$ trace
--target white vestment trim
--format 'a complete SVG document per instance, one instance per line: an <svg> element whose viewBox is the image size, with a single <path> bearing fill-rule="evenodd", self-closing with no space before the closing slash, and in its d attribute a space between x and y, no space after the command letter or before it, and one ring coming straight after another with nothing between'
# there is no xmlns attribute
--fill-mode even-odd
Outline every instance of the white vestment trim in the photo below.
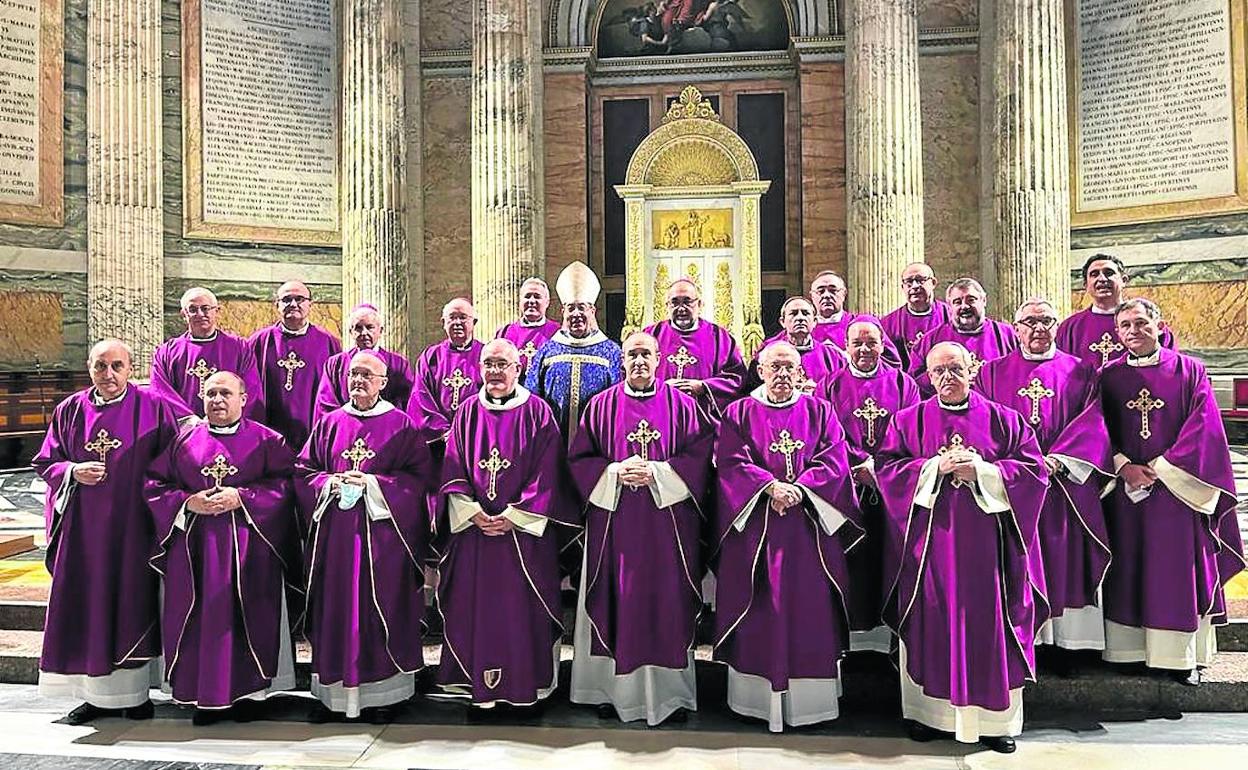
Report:
<svg viewBox="0 0 1248 770"><path fill-rule="evenodd" d="M788 690L779 692L773 690L770 681L763 677L740 672L728 665L728 679L727 700L729 707L736 713L766 721L770 732L782 732L785 725L795 727L833 720L839 717L839 699L842 688L840 679L790 678Z"/></svg>
<svg viewBox="0 0 1248 770"><path fill-rule="evenodd" d="M657 508L666 508L692 497L692 493L684 482L667 461L646 461L654 480L647 487ZM611 511L617 510L623 485L620 479L621 462L612 462L604 470L588 498L588 502L604 510ZM635 454L631 459L638 459Z"/></svg>
<svg viewBox="0 0 1248 770"><path fill-rule="evenodd" d="M145 662L137 668L117 669L106 675L96 676L77 674L64 674L40 671L38 679L38 693L40 697L65 697L80 700L102 709L121 709L139 706L149 700L149 690L160 685L163 669L162 661L157 658Z"/></svg>
<svg viewBox="0 0 1248 770"><path fill-rule="evenodd" d="M1178 499L1197 513L1211 515L1215 513L1222 491L1217 487L1209 484L1169 462L1164 456L1158 456L1149 464L1156 474L1158 479Z"/></svg>
<svg viewBox="0 0 1248 770"><path fill-rule="evenodd" d="M585 607L587 556L583 553L574 634L574 651L569 698L574 703L593 705L611 703L622 722L645 720L649 726L658 725L681 708L696 712L696 676L693 651L689 651L686 668L676 669L647 665L624 675L615 675L615 661L610 657L591 654L591 624Z"/></svg>
<svg viewBox="0 0 1248 770"><path fill-rule="evenodd" d="M1102 656L1104 660L1117 663L1143 662L1150 668L1178 670L1190 670L1198 666L1210 666L1217 651L1216 632L1210 617L1201 617L1196 631L1189 632L1129 626L1105 620L1105 648Z"/></svg>
<svg viewBox="0 0 1248 770"><path fill-rule="evenodd" d="M1054 645L1060 648L1074 650L1104 650L1106 645L1105 638L1105 624L1102 608L1094 604L1079 608L1066 609L1061 616L1048 620L1037 633L1036 644Z"/></svg>
<svg viewBox="0 0 1248 770"><path fill-rule="evenodd" d="M478 399L486 410L493 411L509 411L519 407L528 401L532 393L528 390L518 383L512 392L514 395L504 403L496 403L491 401L484 386L478 391Z"/></svg>
<svg viewBox="0 0 1248 770"><path fill-rule="evenodd" d="M1078 485L1084 484L1096 468L1092 464L1078 458L1060 453L1053 453L1048 455L1065 467L1071 480Z"/></svg>
<svg viewBox="0 0 1248 770"><path fill-rule="evenodd" d="M560 659L561 641L557 640L552 647L553 663L553 672L550 686L537 690L536 697L533 701L524 703L516 703L503 699L479 702L471 702L472 694L471 685L463 684L439 685L437 692L430 693L428 697L437 700L467 700L472 707L489 709L496 707L499 703L517 706L530 706L548 698L557 689Z"/></svg>
<svg viewBox="0 0 1248 770"><path fill-rule="evenodd" d="M328 709L334 712L343 713L348 718L358 718L362 709L384 707L407 700L415 693L415 674L402 672L390 677L376 682L364 683L357 687L344 687L341 682L323 686L317 673L313 673L309 691Z"/></svg>
<svg viewBox="0 0 1248 770"><path fill-rule="evenodd" d="M448 498L450 524L452 533L459 533L473 526L472 519L477 513L484 513L483 508L478 503L462 493L451 493ZM528 513L509 504L499 516L508 520L518 529L528 534L538 537L543 535L548 519L544 516Z"/></svg>
<svg viewBox="0 0 1248 770"><path fill-rule="evenodd" d="M821 527L826 535L832 536L846 521L846 517L836 508L803 484L799 483L795 485L802 490L814 509Z"/></svg>
<svg viewBox="0 0 1248 770"><path fill-rule="evenodd" d="M392 519L392 514L375 475L371 474L364 474L365 482L365 491L362 498L365 504L365 511L371 521L378 521ZM333 500L339 496L338 482L330 481L323 486L316 503L312 516L313 522L319 522ZM179 519L183 516L179 512Z"/></svg>
<svg viewBox="0 0 1248 770"><path fill-rule="evenodd" d="M952 733L957 741L965 743L976 743L983 737L1017 736L1022 733L1023 717L1022 688L1011 689L1009 693L1009 707L1003 711L995 711L975 706L955 706L948 700L930 696L924 693L921 686L908 675L906 645L900 642L900 677L903 718L919 722L936 730Z"/></svg>

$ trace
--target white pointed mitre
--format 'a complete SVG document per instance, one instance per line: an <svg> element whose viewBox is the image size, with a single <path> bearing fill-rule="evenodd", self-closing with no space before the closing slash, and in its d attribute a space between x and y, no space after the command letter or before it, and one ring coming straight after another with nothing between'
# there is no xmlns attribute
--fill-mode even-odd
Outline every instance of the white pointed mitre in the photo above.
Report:
<svg viewBox="0 0 1248 770"><path fill-rule="evenodd" d="M565 305L580 302L595 305L601 289L601 284L592 270L584 263L578 260L571 263L561 272L556 284L556 291L561 302Z"/></svg>

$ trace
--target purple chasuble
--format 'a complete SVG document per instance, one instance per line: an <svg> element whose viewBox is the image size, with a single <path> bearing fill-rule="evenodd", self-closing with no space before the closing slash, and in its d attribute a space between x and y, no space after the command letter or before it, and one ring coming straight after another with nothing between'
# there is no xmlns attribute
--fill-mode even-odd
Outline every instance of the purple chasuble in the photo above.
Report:
<svg viewBox="0 0 1248 770"><path fill-rule="evenodd" d="M912 379L902 371L881 362L868 377L849 366L826 380L817 394L830 403L845 432L850 468L869 463L874 467L874 458L880 447L890 421L898 411L918 403L920 399L917 387ZM882 625L881 604L887 587L883 567L886 539L890 534L879 496L875 489L858 487L865 538L847 555L851 579L848 601L851 630L866 631Z"/></svg>
<svg viewBox="0 0 1248 770"><path fill-rule="evenodd" d="M529 362L544 343L550 340L561 327L559 322L544 318L539 324L528 325L519 320L505 324L496 331L495 339L508 339L516 346L519 352L520 367L520 379L523 383Z"/></svg>
<svg viewBox="0 0 1248 770"><path fill-rule="evenodd" d="M351 358L361 350L354 347L333 356L326 361L322 377L317 392L316 411L313 422L325 415L345 405L349 400L348 379ZM407 405L412 392L415 376L411 364L402 354L382 348L374 348L369 351L379 356L387 365L387 382L379 397L401 410Z"/></svg>
<svg viewBox="0 0 1248 770"><path fill-rule="evenodd" d="M659 356L656 377L660 382L682 378L702 380L706 387L706 394L698 400L708 415L718 419L728 404L740 397L740 392L745 373L745 364L738 346L728 330L709 321L699 320L695 328L687 332L679 330L668 320L646 327L645 331L658 340Z"/></svg>
<svg viewBox="0 0 1248 770"><path fill-rule="evenodd" d="M1010 692L1034 676L1034 637L1048 617L1042 582L1031 553L1038 546L1037 527L1048 476L1034 435L1020 414L972 392L962 408L945 408L935 397L895 414L877 458L877 475L892 533L890 542L904 543L901 554L890 554L885 573L894 576L885 606L886 621L906 646L907 673L926 695L960 705L1002 711L1010 707ZM937 477L931 508L923 498L926 464L944 450L957 446L972 448L983 461L998 468L1008 509L989 515L975 500L982 487L955 483L953 476Z"/></svg>
<svg viewBox="0 0 1248 770"><path fill-rule="evenodd" d="M1052 618L1061 617L1065 611L1095 605L1110 562L1109 540L1099 494L1114 476L1111 451L1099 399L1096 371L1074 356L1058 351L1049 360L1029 360L1018 350L983 365L974 385L986 398L1019 411L1035 434L1043 455L1076 460L1077 472L1071 472L1071 464L1063 462L1051 477L1038 524L1046 591Z"/></svg>
<svg viewBox="0 0 1248 770"><path fill-rule="evenodd" d="M1216 624L1225 622L1224 585L1244 568L1243 548L1235 512L1235 485L1221 416L1203 364L1190 356L1159 348L1155 366L1132 366L1127 357L1112 361L1101 372L1101 401L1113 451L1132 463L1148 464L1158 458L1217 492L1205 512L1198 512L1182 501L1160 476L1145 499L1131 503L1122 479L1105 501L1109 544L1114 555L1103 590L1105 618L1126 626L1188 632L1197 631L1200 618L1212 616Z"/></svg>
<svg viewBox="0 0 1248 770"><path fill-rule="evenodd" d="M211 374L220 371L230 371L242 378L248 394L248 399L243 416L260 422L265 414L264 391L252 351L246 340L218 329L211 338L197 339L190 336L189 332L165 341L153 353L150 377L150 390L167 400L179 420L192 416L204 417L203 384Z"/></svg>
<svg viewBox="0 0 1248 770"><path fill-rule="evenodd" d="M316 394L327 361L342 350L339 339L318 326L308 324L303 333L292 334L281 323L256 331L248 341L263 383L266 414L262 422L282 434L293 451L298 451L305 443L315 416Z"/></svg>
<svg viewBox="0 0 1248 770"><path fill-rule="evenodd" d="M908 305L904 304L881 318L881 326L887 339L891 341L898 353L902 363L901 368L908 372L914 373L913 352L925 335L936 327L953 322L948 304L942 301L934 301L930 312L923 314L917 314L909 310Z"/></svg>
<svg viewBox="0 0 1248 770"><path fill-rule="evenodd" d="M480 358L484 343L473 338L465 348L454 348L448 339L431 346L422 353L415 366L415 381L406 410L429 442L442 438L449 429L455 413L461 405L472 399L483 385L480 369Z"/></svg>
<svg viewBox="0 0 1248 770"><path fill-rule="evenodd" d="M69 675L104 676L119 668L132 668L160 655L158 604L159 578L147 563L158 541L142 495L145 470L177 433L176 418L166 401L130 382L120 400L104 404L93 403L93 387L68 397L54 409L49 430L32 464L47 486L45 510L47 537L45 565L52 578L45 623L40 671ZM107 475L96 485L80 484L71 478L73 464L104 459Z"/></svg>
<svg viewBox="0 0 1248 770"><path fill-rule="evenodd" d="M984 363L1005 355L1018 347L1017 335L1009 324L986 318L979 331L970 334L961 332L951 322L935 328L928 332L913 350L909 372L916 382L923 397L930 398L935 392L926 371L926 355L937 343L946 341L959 343L971 353L971 373L972 381Z"/></svg>
<svg viewBox="0 0 1248 770"><path fill-rule="evenodd" d="M649 487L620 489L617 508L611 512L588 502L586 509L586 610L591 623L591 653L615 659L615 676L621 676L647 665L681 669L687 665L701 603L700 535L702 523L701 501L705 500L714 438L713 424L692 397L660 381L648 395L634 395L622 382L593 397L584 412L581 427L569 451L569 466L581 499L588 499L609 465L635 455L656 463L667 463L690 491L690 498L659 508Z"/></svg>
<svg viewBox="0 0 1248 770"><path fill-rule="evenodd" d="M297 582L300 574L299 545L291 480L294 456L278 433L256 422L244 418L232 433L217 432L204 422L183 431L149 469L145 492L160 544L151 564L163 575L164 601L161 620L166 673L175 701L205 708L225 707L246 696L266 690L277 673L282 626L281 615L284 580ZM218 515L194 514L184 507L188 496L215 486L218 473L221 486L237 487L243 507Z"/></svg>
<svg viewBox="0 0 1248 770"><path fill-rule="evenodd" d="M1125 348L1118 337L1114 312L1103 313L1095 311L1093 306L1071 315L1061 322L1056 332L1055 343L1060 350L1076 356L1086 363L1098 369L1125 355ZM1170 327L1162 327L1159 339L1160 344L1167 349L1176 350L1177 344Z"/></svg>
<svg viewBox="0 0 1248 770"><path fill-rule="evenodd" d="M813 394L819 393L819 385L832 375L849 366L847 357L842 349L832 343L815 340L812 335L812 342L806 347L798 347L804 375ZM762 381L757 369L761 350L771 343L779 341L788 341L786 333L782 331L777 335L766 340L761 348L754 355L749 364L746 378L743 388L745 393L751 393L761 385Z"/></svg>
<svg viewBox="0 0 1248 770"><path fill-rule="evenodd" d="M725 662L738 672L767 678L774 692L788 691L790 679L830 679L839 677L838 660L848 648L847 593L849 589L846 553L863 536L848 466L844 434L830 404L818 398L800 394L784 405L765 404L752 394L730 405L722 422L715 457L718 474L718 500L712 528L718 548L715 635L715 659ZM804 492L802 505L777 514L763 490L774 480L797 484Z"/></svg>
<svg viewBox="0 0 1248 770"><path fill-rule="evenodd" d="M438 685L469 696L473 703L501 701L519 705L534 703L543 689L550 687L556 673L552 650L563 632L559 587L558 538L551 525L579 527L579 516L564 474L563 440L549 405L520 386L501 408L488 408L481 393L474 394L456 414L448 437L441 492L446 506L450 495L463 495L488 516L513 515L542 528L539 535L516 527L501 536L486 535L470 521L452 530L439 566L438 604L444 620L444 649L437 675Z"/></svg>
<svg viewBox="0 0 1248 770"><path fill-rule="evenodd" d="M832 343L843 350L847 349L847 339L849 327L859 321L870 322L882 328L882 321L873 315L843 310L834 321L818 315L811 331L812 336L818 340ZM883 348L881 359L891 366L897 367L901 365L900 353L889 336L885 333L882 340Z"/></svg>
<svg viewBox="0 0 1248 770"><path fill-rule="evenodd" d="M430 471L429 451L409 416L380 400L377 406L362 415L349 406L338 409L318 420L297 462L299 506L309 533L306 545L307 635L313 650L312 670L321 685L339 684L350 689L419 670L423 665L421 627L425 609L422 566L429 534L429 521L423 502ZM329 496L326 487L332 476L356 468L371 478L368 490L349 509L341 509L339 495Z"/></svg>

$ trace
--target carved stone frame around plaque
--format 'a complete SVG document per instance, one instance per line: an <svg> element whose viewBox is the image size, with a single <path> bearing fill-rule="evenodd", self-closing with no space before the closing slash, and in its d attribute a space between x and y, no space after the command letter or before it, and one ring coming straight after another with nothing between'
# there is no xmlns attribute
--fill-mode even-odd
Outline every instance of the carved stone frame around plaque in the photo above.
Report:
<svg viewBox="0 0 1248 770"><path fill-rule="evenodd" d="M1235 194L1190 200L1081 211L1078 206L1080 191L1079 177L1080 105L1078 87L1078 41L1075 16L1079 11L1079 0L1073 0L1065 4L1065 20L1069 148L1071 223L1072 228L1084 228L1141 223L1230 213L1248 210L1248 80L1245 26L1248 15L1248 0L1225 0L1228 8L1230 53L1231 107L1235 185Z"/></svg>
<svg viewBox="0 0 1248 770"><path fill-rule="evenodd" d="M319 246L339 246L341 242L341 151L335 171L335 189L339 202L336 208L337 226L333 229L308 229L226 223L206 221L204 216L203 159L204 140L201 67L202 63L202 0L183 0L181 24L182 82L182 116L183 238ZM336 100L333 121L336 132L340 130L342 109L341 100L341 63L336 69L334 91ZM333 32L336 57L338 49L338 3L334 3L335 18Z"/></svg>
<svg viewBox="0 0 1248 770"><path fill-rule="evenodd" d="M64 221L63 94L64 90L64 21L63 0L37 0L40 11L39 103L37 107L39 144L38 168L39 186L38 203L29 204L0 202L0 222L27 225L63 227Z"/></svg>

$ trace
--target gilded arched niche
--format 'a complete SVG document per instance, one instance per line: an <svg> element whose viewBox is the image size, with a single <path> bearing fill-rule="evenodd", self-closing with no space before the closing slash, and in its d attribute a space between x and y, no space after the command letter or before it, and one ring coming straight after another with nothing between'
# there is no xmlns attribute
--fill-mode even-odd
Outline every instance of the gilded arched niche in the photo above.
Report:
<svg viewBox="0 0 1248 770"><path fill-rule="evenodd" d="M626 173L626 184L684 188L729 185L735 182L757 181L759 177L757 164L747 145L740 136L722 124L710 105L693 86L684 88L678 101L673 103L660 126L642 141L633 155Z"/></svg>

